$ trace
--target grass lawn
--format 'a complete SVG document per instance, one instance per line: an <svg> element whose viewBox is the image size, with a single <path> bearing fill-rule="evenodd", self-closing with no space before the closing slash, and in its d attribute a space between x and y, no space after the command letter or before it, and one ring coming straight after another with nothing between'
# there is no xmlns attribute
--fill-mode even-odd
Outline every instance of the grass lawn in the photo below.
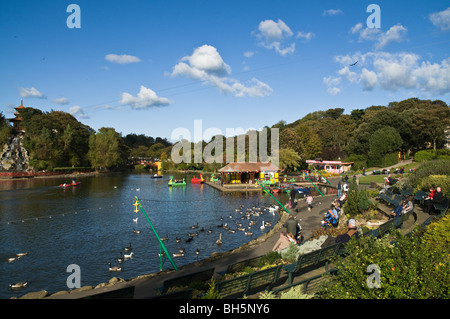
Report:
<svg viewBox="0 0 450 319"><path fill-rule="evenodd" d="M384 178L388 176L389 175L383 174L379 175L375 175L359 176L359 184L370 184L372 181L376 183L385 183ZM408 174L401 174L399 175L391 174L391 178L395 178L399 177L404 178L410 175Z"/></svg>

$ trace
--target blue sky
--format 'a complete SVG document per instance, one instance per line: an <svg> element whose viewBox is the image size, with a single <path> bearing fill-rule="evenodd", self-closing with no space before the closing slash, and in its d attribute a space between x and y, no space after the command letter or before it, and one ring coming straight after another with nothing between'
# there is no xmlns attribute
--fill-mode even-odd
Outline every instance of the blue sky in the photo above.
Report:
<svg viewBox="0 0 450 319"><path fill-rule="evenodd" d="M221 1L92 1L10 1L0 2L0 112L9 118L22 97L25 105L46 111L59 110L72 113L77 119L96 130L102 127L113 127L124 135L132 133L171 139L172 132L181 126L194 133L194 120L202 120L202 129L217 128L225 134L227 128L258 129L266 125L270 126L281 120L292 122L314 111L340 107L348 114L352 109L380 105L413 97L424 99L440 99L450 104L450 3L446 1L264 1L233 0ZM68 28L66 21L73 11L65 12L71 3L78 5L81 10L80 28ZM365 11L370 3L380 7L380 28L368 28L367 19L373 12Z"/></svg>

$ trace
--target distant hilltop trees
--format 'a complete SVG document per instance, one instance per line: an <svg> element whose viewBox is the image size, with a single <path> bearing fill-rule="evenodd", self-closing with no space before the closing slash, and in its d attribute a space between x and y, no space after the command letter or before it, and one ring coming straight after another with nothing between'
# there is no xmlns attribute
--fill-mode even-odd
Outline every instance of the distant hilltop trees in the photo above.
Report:
<svg viewBox="0 0 450 319"><path fill-rule="evenodd" d="M341 160L355 163L354 168L389 166L397 162L399 153L403 158L408 157L421 150L439 150L450 144L449 138L450 126L450 107L441 100L421 100L417 98L411 98L398 102L392 102L385 106L373 106L353 110L348 114L344 114L344 108L335 108L310 113L303 117L290 123L280 121L271 127L279 129L279 162L281 168L291 170L302 167L307 159ZM124 137L113 128L102 128L96 131L80 122L71 115L61 111L44 112L30 107L25 107L20 110L21 126L25 132L23 136L23 143L30 157L30 166L37 170L51 170L57 167L92 167L98 169L111 169L126 165L129 158L144 157L163 161L163 169L199 169L214 170L222 167L223 163L205 164L183 163L176 165L172 162L170 154L173 145L165 138L131 134ZM4 145L14 132L8 120L0 112L0 144ZM202 141L203 148L210 141Z"/></svg>

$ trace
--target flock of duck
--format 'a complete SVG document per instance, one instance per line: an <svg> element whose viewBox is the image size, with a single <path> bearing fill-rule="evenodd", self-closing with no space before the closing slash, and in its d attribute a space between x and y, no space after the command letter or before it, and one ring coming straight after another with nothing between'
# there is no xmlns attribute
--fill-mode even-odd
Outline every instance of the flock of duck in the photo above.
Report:
<svg viewBox="0 0 450 319"><path fill-rule="evenodd" d="M214 228L220 228L233 234L237 231L242 231L247 236L252 236L253 234L252 227L256 225L257 221L252 217L258 217L267 212L274 214L279 207L274 205L270 206L259 207L253 206L250 208L245 209L243 204L240 207L234 210L240 215L235 223L235 227L232 227L228 222L222 223L226 219L222 216L220 217L221 223L215 226ZM192 242L199 234L206 231L204 227L200 227L198 222L190 227L192 231L187 234L187 238L183 240L181 237L176 236L175 239L176 243L182 243L180 242L188 243ZM185 248L179 248L178 252L172 253L172 257L176 258L179 257L185 257L186 252ZM267 227L272 226L272 223L263 220L259 230L263 230ZM217 246L221 246L223 244L222 231L221 231L218 238L215 242ZM165 242L169 240L169 236L167 233L165 237L160 237L161 241ZM230 214L227 220L236 220L236 217ZM250 220L247 225L247 227L244 226L242 221L246 219ZM210 226L207 232L212 235L213 231L213 226ZM198 248L194 251L197 257L201 254ZM164 252L160 255L163 256Z"/></svg>
<svg viewBox="0 0 450 319"><path fill-rule="evenodd" d="M23 257L28 255L29 253L30 252L26 252L22 253L18 253L13 257L8 258L7 260L8 262L12 262L20 260ZM14 283L9 284L9 288L12 289L23 288L27 286L28 284L27 280L22 282Z"/></svg>

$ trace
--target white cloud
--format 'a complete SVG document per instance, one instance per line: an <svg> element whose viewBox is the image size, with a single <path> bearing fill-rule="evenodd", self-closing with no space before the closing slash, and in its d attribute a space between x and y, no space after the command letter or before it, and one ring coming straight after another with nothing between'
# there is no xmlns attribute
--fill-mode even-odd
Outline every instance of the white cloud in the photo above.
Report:
<svg viewBox="0 0 450 319"><path fill-rule="evenodd" d="M389 30L384 33L381 34L375 46L378 49L382 48L388 44L392 42L401 42L406 35L407 31L407 28L399 24L392 26Z"/></svg>
<svg viewBox="0 0 450 319"><path fill-rule="evenodd" d="M255 52L253 51L247 51L243 54L246 58L250 58L254 56Z"/></svg>
<svg viewBox="0 0 450 319"><path fill-rule="evenodd" d="M255 33L257 37L262 40L260 43L263 46L269 49L274 49L278 53L283 56L287 54L295 53L295 43L293 42L289 44L284 44L285 40L293 36L294 33L292 31L282 20L278 19L278 23L272 20L267 20L261 21L258 27L258 33Z"/></svg>
<svg viewBox="0 0 450 319"><path fill-rule="evenodd" d="M75 105L75 106L70 107L68 112L72 115L76 117L84 119L88 119L90 118L79 105Z"/></svg>
<svg viewBox="0 0 450 319"><path fill-rule="evenodd" d="M211 84L224 93L232 94L238 97L249 96L261 97L271 94L273 90L266 84L254 78L250 80L247 86L234 79L228 77L231 73L231 67L225 63L215 47L208 45L204 45L195 49L192 55L183 57L179 63L174 66L171 75L174 76L185 76L193 79L202 81L204 83Z"/></svg>
<svg viewBox="0 0 450 319"><path fill-rule="evenodd" d="M324 77L324 82L329 90L339 84L343 84L342 80L346 79L351 84L357 84L361 85L362 89L368 91L378 88L383 90L392 91L417 89L427 93L442 95L450 92L450 58L444 59L440 63L425 61L417 54L405 52L399 53L377 52L367 52L335 57L336 62L342 65L335 76ZM358 67L349 67L349 63L356 60L358 61Z"/></svg>
<svg viewBox="0 0 450 319"><path fill-rule="evenodd" d="M343 11L339 9L328 9L330 10L326 10L323 12L323 16L333 16L343 14Z"/></svg>
<svg viewBox="0 0 450 319"><path fill-rule="evenodd" d="M350 28L350 33L359 35L358 41L375 41L375 49L381 49L387 45L392 42L399 42L403 41L407 34L407 28L399 24L393 26L389 28L386 32L382 32L380 28L363 28L363 23L358 23Z"/></svg>
<svg viewBox="0 0 450 319"><path fill-rule="evenodd" d="M120 64L124 64L140 62L140 60L138 57L130 55L122 54L124 55L111 54L109 54L105 56L105 60L106 60L112 63Z"/></svg>
<svg viewBox="0 0 450 319"><path fill-rule="evenodd" d="M21 87L20 90L20 96L24 98L34 98L45 99L47 98L44 94L33 87L29 88L25 88Z"/></svg>
<svg viewBox="0 0 450 319"><path fill-rule="evenodd" d="M67 98L63 97L59 98L57 98L52 100L54 103L62 105L65 105L69 103L69 100Z"/></svg>
<svg viewBox="0 0 450 319"><path fill-rule="evenodd" d="M365 68L363 68L360 77L360 79L363 89L368 91L372 90L375 86L377 84L378 80L376 73L373 71L368 70Z"/></svg>
<svg viewBox="0 0 450 319"><path fill-rule="evenodd" d="M341 77L329 76L330 77L325 77L324 76L323 81L327 86L327 92L332 95L334 96L340 93L341 89L336 86L339 85L341 81Z"/></svg>
<svg viewBox="0 0 450 319"><path fill-rule="evenodd" d="M360 22L358 23L350 29L350 31L352 34L356 34L358 32L363 28L363 24Z"/></svg>
<svg viewBox="0 0 450 319"><path fill-rule="evenodd" d="M421 87L425 90L433 92L440 94L445 94L450 92L450 57L441 62L441 64L435 63L431 63L428 61L422 62L420 66L413 71L413 75L419 79Z"/></svg>
<svg viewBox="0 0 450 319"><path fill-rule="evenodd" d="M315 34L311 32L305 32L299 31L296 36L296 38L301 38L307 41L308 41L313 37L314 37Z"/></svg>
<svg viewBox="0 0 450 319"><path fill-rule="evenodd" d="M122 93L120 103L125 105L130 105L134 109L147 109L151 107L166 106L170 104L169 98L162 97L158 97L156 93L152 90L141 85L138 93L136 97L128 93Z"/></svg>
<svg viewBox="0 0 450 319"><path fill-rule="evenodd" d="M432 13L429 18L431 22L442 31L446 31L450 30L450 7L440 12Z"/></svg>

